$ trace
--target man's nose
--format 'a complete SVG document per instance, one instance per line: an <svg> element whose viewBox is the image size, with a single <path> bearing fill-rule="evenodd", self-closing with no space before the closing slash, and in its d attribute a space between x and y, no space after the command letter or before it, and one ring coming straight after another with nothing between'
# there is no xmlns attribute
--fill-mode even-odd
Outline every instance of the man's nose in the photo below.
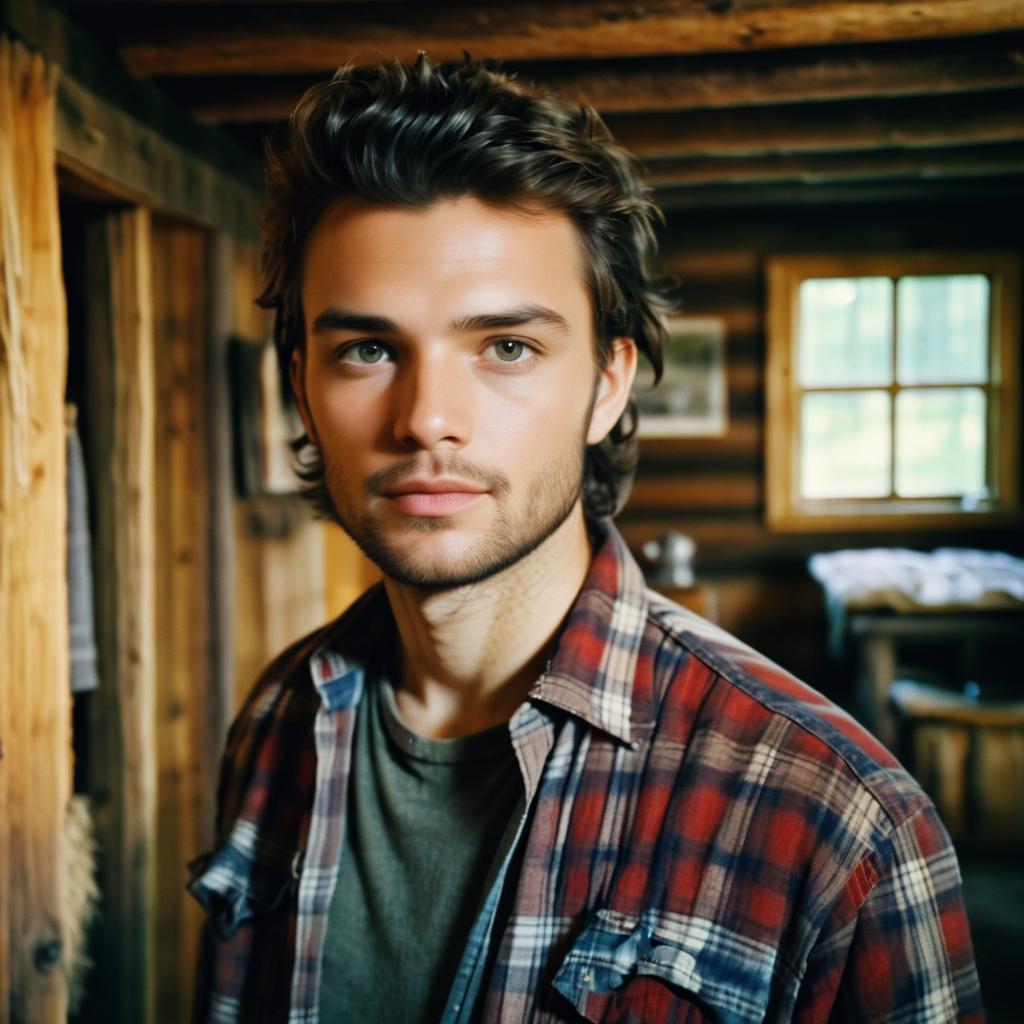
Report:
<svg viewBox="0 0 1024 1024"><path fill-rule="evenodd" d="M395 395L394 434L402 446L431 450L439 446L462 447L469 442L471 430L470 370L456 359L446 358L441 354L417 355L400 369Z"/></svg>

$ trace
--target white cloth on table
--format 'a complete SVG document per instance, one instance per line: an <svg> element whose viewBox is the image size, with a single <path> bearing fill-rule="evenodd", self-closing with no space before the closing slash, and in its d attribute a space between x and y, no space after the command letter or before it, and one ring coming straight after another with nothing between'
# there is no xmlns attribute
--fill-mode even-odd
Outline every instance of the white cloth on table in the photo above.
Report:
<svg viewBox="0 0 1024 1024"><path fill-rule="evenodd" d="M1002 552L963 548L940 548L928 553L898 548L873 548L814 554L808 562L811 573L844 608L887 607L902 611L933 609L1013 607L1024 602L1024 560Z"/></svg>

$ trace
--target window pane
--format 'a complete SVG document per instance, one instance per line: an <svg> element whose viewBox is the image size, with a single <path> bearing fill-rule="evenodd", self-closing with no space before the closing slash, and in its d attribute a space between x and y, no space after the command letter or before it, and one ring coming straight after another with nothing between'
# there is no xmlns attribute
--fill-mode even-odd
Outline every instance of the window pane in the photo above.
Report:
<svg viewBox="0 0 1024 1024"><path fill-rule="evenodd" d="M800 491L803 498L886 497L890 492L890 396L887 392L870 391L851 393L834 392L805 394L802 401Z"/></svg>
<svg viewBox="0 0 1024 1024"><path fill-rule="evenodd" d="M978 388L945 388L903 391L897 396L896 417L896 491L899 496L916 497L982 494L985 484L986 395Z"/></svg>
<svg viewBox="0 0 1024 1024"><path fill-rule="evenodd" d="M988 342L989 280L983 274L900 278L897 289L898 377L899 383L982 383L987 380Z"/></svg>
<svg viewBox="0 0 1024 1024"><path fill-rule="evenodd" d="M891 383L892 307L892 280L884 277L805 279L800 287L799 344L799 379L802 386L882 385Z"/></svg>

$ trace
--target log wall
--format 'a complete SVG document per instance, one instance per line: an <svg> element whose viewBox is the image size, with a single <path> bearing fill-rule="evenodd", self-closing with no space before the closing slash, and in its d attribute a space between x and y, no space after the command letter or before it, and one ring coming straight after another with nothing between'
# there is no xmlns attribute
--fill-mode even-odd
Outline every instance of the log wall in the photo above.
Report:
<svg viewBox="0 0 1024 1024"><path fill-rule="evenodd" d="M913 203L825 208L798 206L732 211L670 211L661 242L664 270L677 276L680 311L686 315L723 317L727 330L728 431L722 437L643 442L637 485L619 523L634 550L666 530L685 532L697 541L696 569L723 626L829 693L842 697L842 684L825 655L825 616L820 592L805 570L810 553L850 546L896 545L927 548L945 544L1023 549L1024 531L1020 528L903 531L896 520L891 530L777 534L766 528L764 516L764 455L765 259L773 253L887 251L953 248L1021 249L1024 217L1016 206L978 200L941 206Z"/></svg>

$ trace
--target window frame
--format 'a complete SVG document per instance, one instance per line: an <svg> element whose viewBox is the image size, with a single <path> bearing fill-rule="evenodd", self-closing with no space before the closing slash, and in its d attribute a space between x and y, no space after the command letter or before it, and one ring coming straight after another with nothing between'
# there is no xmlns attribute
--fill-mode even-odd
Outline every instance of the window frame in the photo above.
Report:
<svg viewBox="0 0 1024 1024"><path fill-rule="evenodd" d="M766 519L769 527L778 531L874 530L913 527L940 528L1021 521L1020 477L1021 257L1016 252L959 250L938 252L789 254L768 257L766 268L767 294L765 468ZM952 274L984 274L990 279L989 366L986 443L986 478L993 493L968 510L958 498L860 498L810 499L799 496L800 387L798 377L799 287L807 279L883 276L893 278Z"/></svg>

